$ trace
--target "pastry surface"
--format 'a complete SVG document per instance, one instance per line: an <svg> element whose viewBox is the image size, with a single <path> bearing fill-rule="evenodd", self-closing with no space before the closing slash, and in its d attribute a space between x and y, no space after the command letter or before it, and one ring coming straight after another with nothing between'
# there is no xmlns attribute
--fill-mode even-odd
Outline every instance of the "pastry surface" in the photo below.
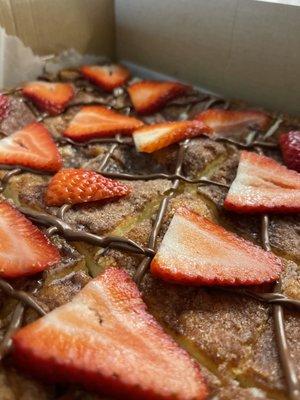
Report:
<svg viewBox="0 0 300 400"><path fill-rule="evenodd" d="M168 333L199 362L208 385L210 399L223 400L288 399L286 382L280 362L276 342L272 306L238 293L233 289L229 292L216 288L184 286L165 282L154 277L148 270L140 284L143 298L150 311ZM90 144L86 146L77 146L62 141L64 130L83 104L97 103L117 109L123 113L150 123L191 119L206 108L224 108L224 101L213 101L204 94L193 91L169 102L157 112L146 116L136 116L125 86L117 88L112 94L99 90L75 72L63 71L57 77L46 76L53 81L60 79L71 84L75 94L66 110L58 115L47 115L42 122L56 141L65 168L87 168L97 172L141 174L173 174L176 164L179 144L174 144L150 154L137 153L134 147L126 144ZM134 240L138 244L146 247L162 199L171 191L172 179L153 179L119 180L130 187L129 196L108 201L75 205L65 213L64 220L74 228L100 235L115 235ZM49 311L71 300L91 279L111 266L122 267L133 277L143 256L108 248L103 255L102 248L80 241L70 241L54 233L50 240L61 252L61 261L36 277L19 279L13 284L17 289L28 290L40 279L41 284L33 295ZM261 247L261 219L256 215L238 214L225 210L223 205L228 189L211 185L199 185L181 180L170 199L157 240L158 247L175 212L180 206L184 206ZM239 146L217 141L212 137L200 136L189 141L181 167L183 175L191 179L207 178L229 186L235 178L241 150ZM299 233L300 219L298 214L275 214L270 217L269 232L272 251L282 259L285 267L282 277L282 293L295 300L300 300L300 248ZM0 398L5 400L34 399L105 399L100 396L69 385L47 385L31 378L18 371L8 355L0 366ZM18 175L11 177L1 196L12 200L16 205L56 216L60 208L46 205L45 194L51 175L24 171ZM10 113L0 124L0 131L3 136L10 135L42 115L32 104L22 101L22 95L17 92L9 95ZM288 308L284 308L285 325L289 349L300 378L300 314ZM0 334L3 339L17 301L0 292ZM269 140L277 142L280 132L300 128L299 120L284 116L280 126ZM22 324L28 323L38 318L37 313L27 307ZM282 163L280 150L264 149L266 155ZM228 107L234 111L246 108L245 104L231 102ZM0 168L0 179L8 172ZM272 114L271 118L274 123L279 116Z"/></svg>

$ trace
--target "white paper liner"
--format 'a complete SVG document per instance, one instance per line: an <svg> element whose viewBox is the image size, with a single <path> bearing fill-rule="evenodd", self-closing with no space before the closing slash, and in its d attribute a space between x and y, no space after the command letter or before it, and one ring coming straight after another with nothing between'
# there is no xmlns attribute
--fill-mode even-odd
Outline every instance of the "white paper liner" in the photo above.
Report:
<svg viewBox="0 0 300 400"><path fill-rule="evenodd" d="M75 50L76 49L71 48L71 49L66 50L54 57L49 57L46 63L46 71L51 73L55 73L59 70L63 68L68 68L77 67L86 64L95 64L102 63L108 61L107 57L95 55L86 54L82 55Z"/></svg>
<svg viewBox="0 0 300 400"><path fill-rule="evenodd" d="M104 56L86 55L82 55L73 49L66 50L58 55L51 55L43 57L34 54L31 48L24 45L24 44L18 37L12 36L7 34L4 29L0 27L0 88L7 89L18 86L23 82L36 79L46 68L46 72L55 73L60 69L65 68L77 67L83 64L93 64L106 61L107 60Z"/></svg>
<svg viewBox="0 0 300 400"><path fill-rule="evenodd" d="M39 57L34 55L31 49L23 44L19 38L7 34L3 28L0 28L0 88L9 88L17 85L23 81L33 79L41 73L43 69L44 61Z"/></svg>

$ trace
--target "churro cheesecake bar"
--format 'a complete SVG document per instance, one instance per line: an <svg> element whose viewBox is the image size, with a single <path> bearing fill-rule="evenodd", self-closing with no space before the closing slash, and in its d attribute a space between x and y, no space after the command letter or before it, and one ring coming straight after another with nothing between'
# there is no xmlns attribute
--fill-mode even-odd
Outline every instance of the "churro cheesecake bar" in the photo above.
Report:
<svg viewBox="0 0 300 400"><path fill-rule="evenodd" d="M61 70L56 76L46 72L34 82L27 82L12 90L1 90L0 103L0 398L4 400L94 400L98 399L213 400L300 399L300 276L299 272L300 252L300 124L299 119L277 113L271 113L246 104L209 95L181 82L144 80L132 77L130 71L122 65L108 63Z"/></svg>

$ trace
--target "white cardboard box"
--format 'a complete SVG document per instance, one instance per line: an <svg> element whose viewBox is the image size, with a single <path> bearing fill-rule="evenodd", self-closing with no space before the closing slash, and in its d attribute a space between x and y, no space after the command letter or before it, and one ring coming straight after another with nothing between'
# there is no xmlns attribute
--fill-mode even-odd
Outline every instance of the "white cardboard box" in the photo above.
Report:
<svg viewBox="0 0 300 400"><path fill-rule="evenodd" d="M124 60L183 80L230 98L239 98L260 106L297 115L300 115L300 7L296 5L279 4L250 0L118 0L33 0L0 0L0 24L9 33L17 36L38 54L43 55L57 53L72 47L83 53L107 55L111 58Z"/></svg>

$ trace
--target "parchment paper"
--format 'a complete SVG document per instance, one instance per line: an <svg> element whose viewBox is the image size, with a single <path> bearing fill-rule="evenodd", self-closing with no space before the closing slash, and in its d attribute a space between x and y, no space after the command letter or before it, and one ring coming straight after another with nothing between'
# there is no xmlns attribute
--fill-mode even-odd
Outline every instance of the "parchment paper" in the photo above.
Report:
<svg viewBox="0 0 300 400"><path fill-rule="evenodd" d="M90 64L102 62L106 60L106 58L102 56L88 55L82 55L73 49L67 50L58 55L51 55L43 57L34 54L31 48L25 46L19 38L6 34L5 30L0 27L0 89L8 89L19 85L23 82L36 79L42 73L44 69L49 72L56 72L58 69L79 66L86 63Z"/></svg>

